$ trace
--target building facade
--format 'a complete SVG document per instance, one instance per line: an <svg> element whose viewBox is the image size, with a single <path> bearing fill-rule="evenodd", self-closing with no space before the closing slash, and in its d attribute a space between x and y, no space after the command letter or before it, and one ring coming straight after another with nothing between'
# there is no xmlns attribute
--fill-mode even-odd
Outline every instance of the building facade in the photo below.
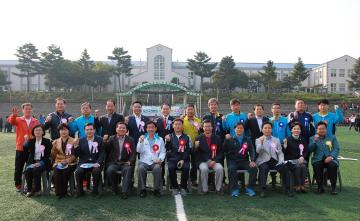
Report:
<svg viewBox="0 0 360 221"><path fill-rule="evenodd" d="M132 75L127 77L122 74L122 88L130 88L134 86L148 82L171 82L180 84L194 90L200 90L200 77L195 75L192 71L187 68L187 62L172 61L172 49L163 45L160 44L147 48L147 61L133 61ZM316 64L305 64L305 68L310 69L310 76L301 85L309 90L318 87L324 87L328 92L341 93L349 93L347 80L349 80L349 74L352 73L356 59L347 55L320 65ZM19 62L12 60L4 60L0 62L0 68L6 73L8 80L12 82L9 87L13 91L26 91L26 79L15 75L12 73L19 73L15 66ZM266 63L252 63L236 62L235 68L243 71L249 76L257 75L259 71L263 71L263 66L266 66ZM274 63L278 74L276 79L280 80L289 75L293 68L295 63ZM38 75L31 78L30 90L37 91L46 91L45 80L43 76ZM110 92L119 87L117 78L113 75L110 85L105 89ZM203 82L208 82L212 79L206 78ZM116 64L110 61L105 62L109 64Z"/></svg>

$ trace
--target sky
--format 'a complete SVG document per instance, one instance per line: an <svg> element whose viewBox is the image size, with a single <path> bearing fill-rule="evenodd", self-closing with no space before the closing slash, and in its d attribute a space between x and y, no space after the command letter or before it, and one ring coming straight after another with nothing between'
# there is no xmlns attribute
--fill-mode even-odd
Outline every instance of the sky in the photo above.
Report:
<svg viewBox="0 0 360 221"><path fill-rule="evenodd" d="M115 47L122 47L129 52L133 60L146 60L146 49L157 44L162 44L173 49L173 61L185 61L199 51L204 51L215 61L220 61L222 57L231 55L236 62L265 62L269 60L281 63L295 63L299 56L307 64L320 64L347 54L356 58L360 57L360 0L208 0L57 0L1 0L0 5L1 10L0 17L0 60L16 60L16 49L23 44L31 42L41 51L46 51L47 46L54 44L60 46L66 59L78 60L85 47L93 60L105 61Z"/></svg>

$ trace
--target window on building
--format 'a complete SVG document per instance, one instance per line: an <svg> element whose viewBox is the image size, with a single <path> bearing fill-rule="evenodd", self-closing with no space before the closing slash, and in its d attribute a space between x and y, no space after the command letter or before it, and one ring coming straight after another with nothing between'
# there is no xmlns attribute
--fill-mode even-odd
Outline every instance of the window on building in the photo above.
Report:
<svg viewBox="0 0 360 221"><path fill-rule="evenodd" d="M194 77L194 72L188 72L188 77L189 79L193 79Z"/></svg>
<svg viewBox="0 0 360 221"><path fill-rule="evenodd" d="M331 75L329 76L333 77L336 77L336 69L331 69Z"/></svg>
<svg viewBox="0 0 360 221"><path fill-rule="evenodd" d="M339 69L339 77L345 77L345 69Z"/></svg>
<svg viewBox="0 0 360 221"><path fill-rule="evenodd" d="M346 84L344 83L340 83L339 86L339 91L341 92L345 92L346 88Z"/></svg>
<svg viewBox="0 0 360 221"><path fill-rule="evenodd" d="M336 92L336 83L332 83L331 82L330 87L331 92Z"/></svg>
<svg viewBox="0 0 360 221"><path fill-rule="evenodd" d="M350 77L353 73L353 69L348 69L348 77Z"/></svg>
<svg viewBox="0 0 360 221"><path fill-rule="evenodd" d="M154 59L154 79L157 80L164 80L165 78L165 60L163 56L159 55L157 55Z"/></svg>

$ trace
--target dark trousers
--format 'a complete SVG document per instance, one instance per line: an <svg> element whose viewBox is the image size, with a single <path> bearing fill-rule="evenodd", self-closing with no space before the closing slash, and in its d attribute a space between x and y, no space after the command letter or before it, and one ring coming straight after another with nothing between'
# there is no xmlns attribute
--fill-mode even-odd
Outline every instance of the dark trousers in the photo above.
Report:
<svg viewBox="0 0 360 221"><path fill-rule="evenodd" d="M83 182L86 173L91 172L91 173L93 177L94 184L93 187L93 191L94 193L98 193L98 187L100 182L101 176L102 167L93 168L89 168L85 169L78 166L75 172L75 175L77 183L78 193L83 193Z"/></svg>
<svg viewBox="0 0 360 221"><path fill-rule="evenodd" d="M65 169L59 169L55 168L54 170L54 174L53 179L54 180L55 192L56 196L64 196L67 194L68 184L69 180L76 168L76 165L70 165Z"/></svg>
<svg viewBox="0 0 360 221"><path fill-rule="evenodd" d="M37 192L41 190L41 173L46 170L44 166L38 166L40 167L30 168L25 171L25 176L27 184L27 188L28 192ZM34 189L33 186L33 180L34 182Z"/></svg>
<svg viewBox="0 0 360 221"><path fill-rule="evenodd" d="M172 189L179 189L179 185L177 179L177 170L181 170L181 181L180 186L181 188L186 190L187 188L187 182L189 178L190 164L189 162L184 162L182 168L178 169L177 166L177 162L175 161L168 161L168 168L171 185Z"/></svg>
<svg viewBox="0 0 360 221"><path fill-rule="evenodd" d="M328 176L330 179L331 185L332 187L336 187L337 177L337 173L338 165L332 161L330 163L326 164L325 164L323 160L321 161L315 162L313 165L314 174L319 188L321 188L323 187L324 177L324 168L327 168L327 172Z"/></svg>
<svg viewBox="0 0 360 221"><path fill-rule="evenodd" d="M123 193L127 193L129 191L129 187L131 180L132 171L132 167L131 166L126 164L122 164L114 162L115 163L110 163L107 167L106 171L107 179L109 180L112 187L113 192L117 194L118 192L119 176L117 173L117 171L121 171L122 181L122 191Z"/></svg>
<svg viewBox="0 0 360 221"><path fill-rule="evenodd" d="M197 162L197 153L194 151L192 151L191 154L191 163L190 178L193 184L194 183L197 181L197 167L198 169Z"/></svg>
<svg viewBox="0 0 360 221"><path fill-rule="evenodd" d="M286 187L289 188L290 188L290 183L291 183L290 179L294 178L294 185L297 186L304 186L305 184L305 180L307 173L307 169L306 164L295 164L297 165L289 164L289 163L285 165L285 170L284 174L286 182Z"/></svg>
<svg viewBox="0 0 360 221"><path fill-rule="evenodd" d="M234 190L239 188L238 182L239 178L238 173L237 175L237 170L247 170L249 174L249 178L248 187L253 189L256 182L257 168L250 168L249 163L251 162L244 160L241 161L228 161L228 165L229 181L230 189Z"/></svg>
<svg viewBox="0 0 360 221"><path fill-rule="evenodd" d="M277 170L280 174L281 177L283 177L284 171L284 165L275 165L279 162L275 161L277 160L271 159L269 161L262 163L264 164L259 165L259 180L260 186L262 189L266 189L266 186L268 174L270 169L273 170Z"/></svg>
<svg viewBox="0 0 360 221"><path fill-rule="evenodd" d="M14 177L15 185L21 185L22 181L22 175L25 163L26 163L28 157L28 153L25 151L20 151L16 150L15 163L15 170Z"/></svg>

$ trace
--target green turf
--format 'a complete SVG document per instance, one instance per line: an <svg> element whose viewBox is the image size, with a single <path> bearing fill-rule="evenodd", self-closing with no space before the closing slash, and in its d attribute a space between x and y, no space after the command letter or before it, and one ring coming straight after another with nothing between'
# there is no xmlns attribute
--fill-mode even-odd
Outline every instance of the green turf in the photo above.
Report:
<svg viewBox="0 0 360 221"><path fill-rule="evenodd" d="M188 220L360 220L359 204L360 198L360 161L341 161L341 171L343 182L343 191L336 196L332 196L327 192L320 196L310 193L303 195L297 195L293 198L289 198L278 191L272 192L264 199L257 197L251 198L242 194L239 198L235 199L227 195L219 196L211 193L205 196L194 194L183 197L185 210ZM108 194L100 198L89 196L80 199L70 198L58 200L54 195L47 197L43 196L29 199L14 191L13 183L14 147L14 135L0 133L0 184L0 220L176 220L176 213L174 200L170 195L166 195L159 199L150 196L144 199L134 196L125 201ZM353 131L349 134L346 128L338 128L338 138L341 145L341 156L360 159L360 134Z"/></svg>

